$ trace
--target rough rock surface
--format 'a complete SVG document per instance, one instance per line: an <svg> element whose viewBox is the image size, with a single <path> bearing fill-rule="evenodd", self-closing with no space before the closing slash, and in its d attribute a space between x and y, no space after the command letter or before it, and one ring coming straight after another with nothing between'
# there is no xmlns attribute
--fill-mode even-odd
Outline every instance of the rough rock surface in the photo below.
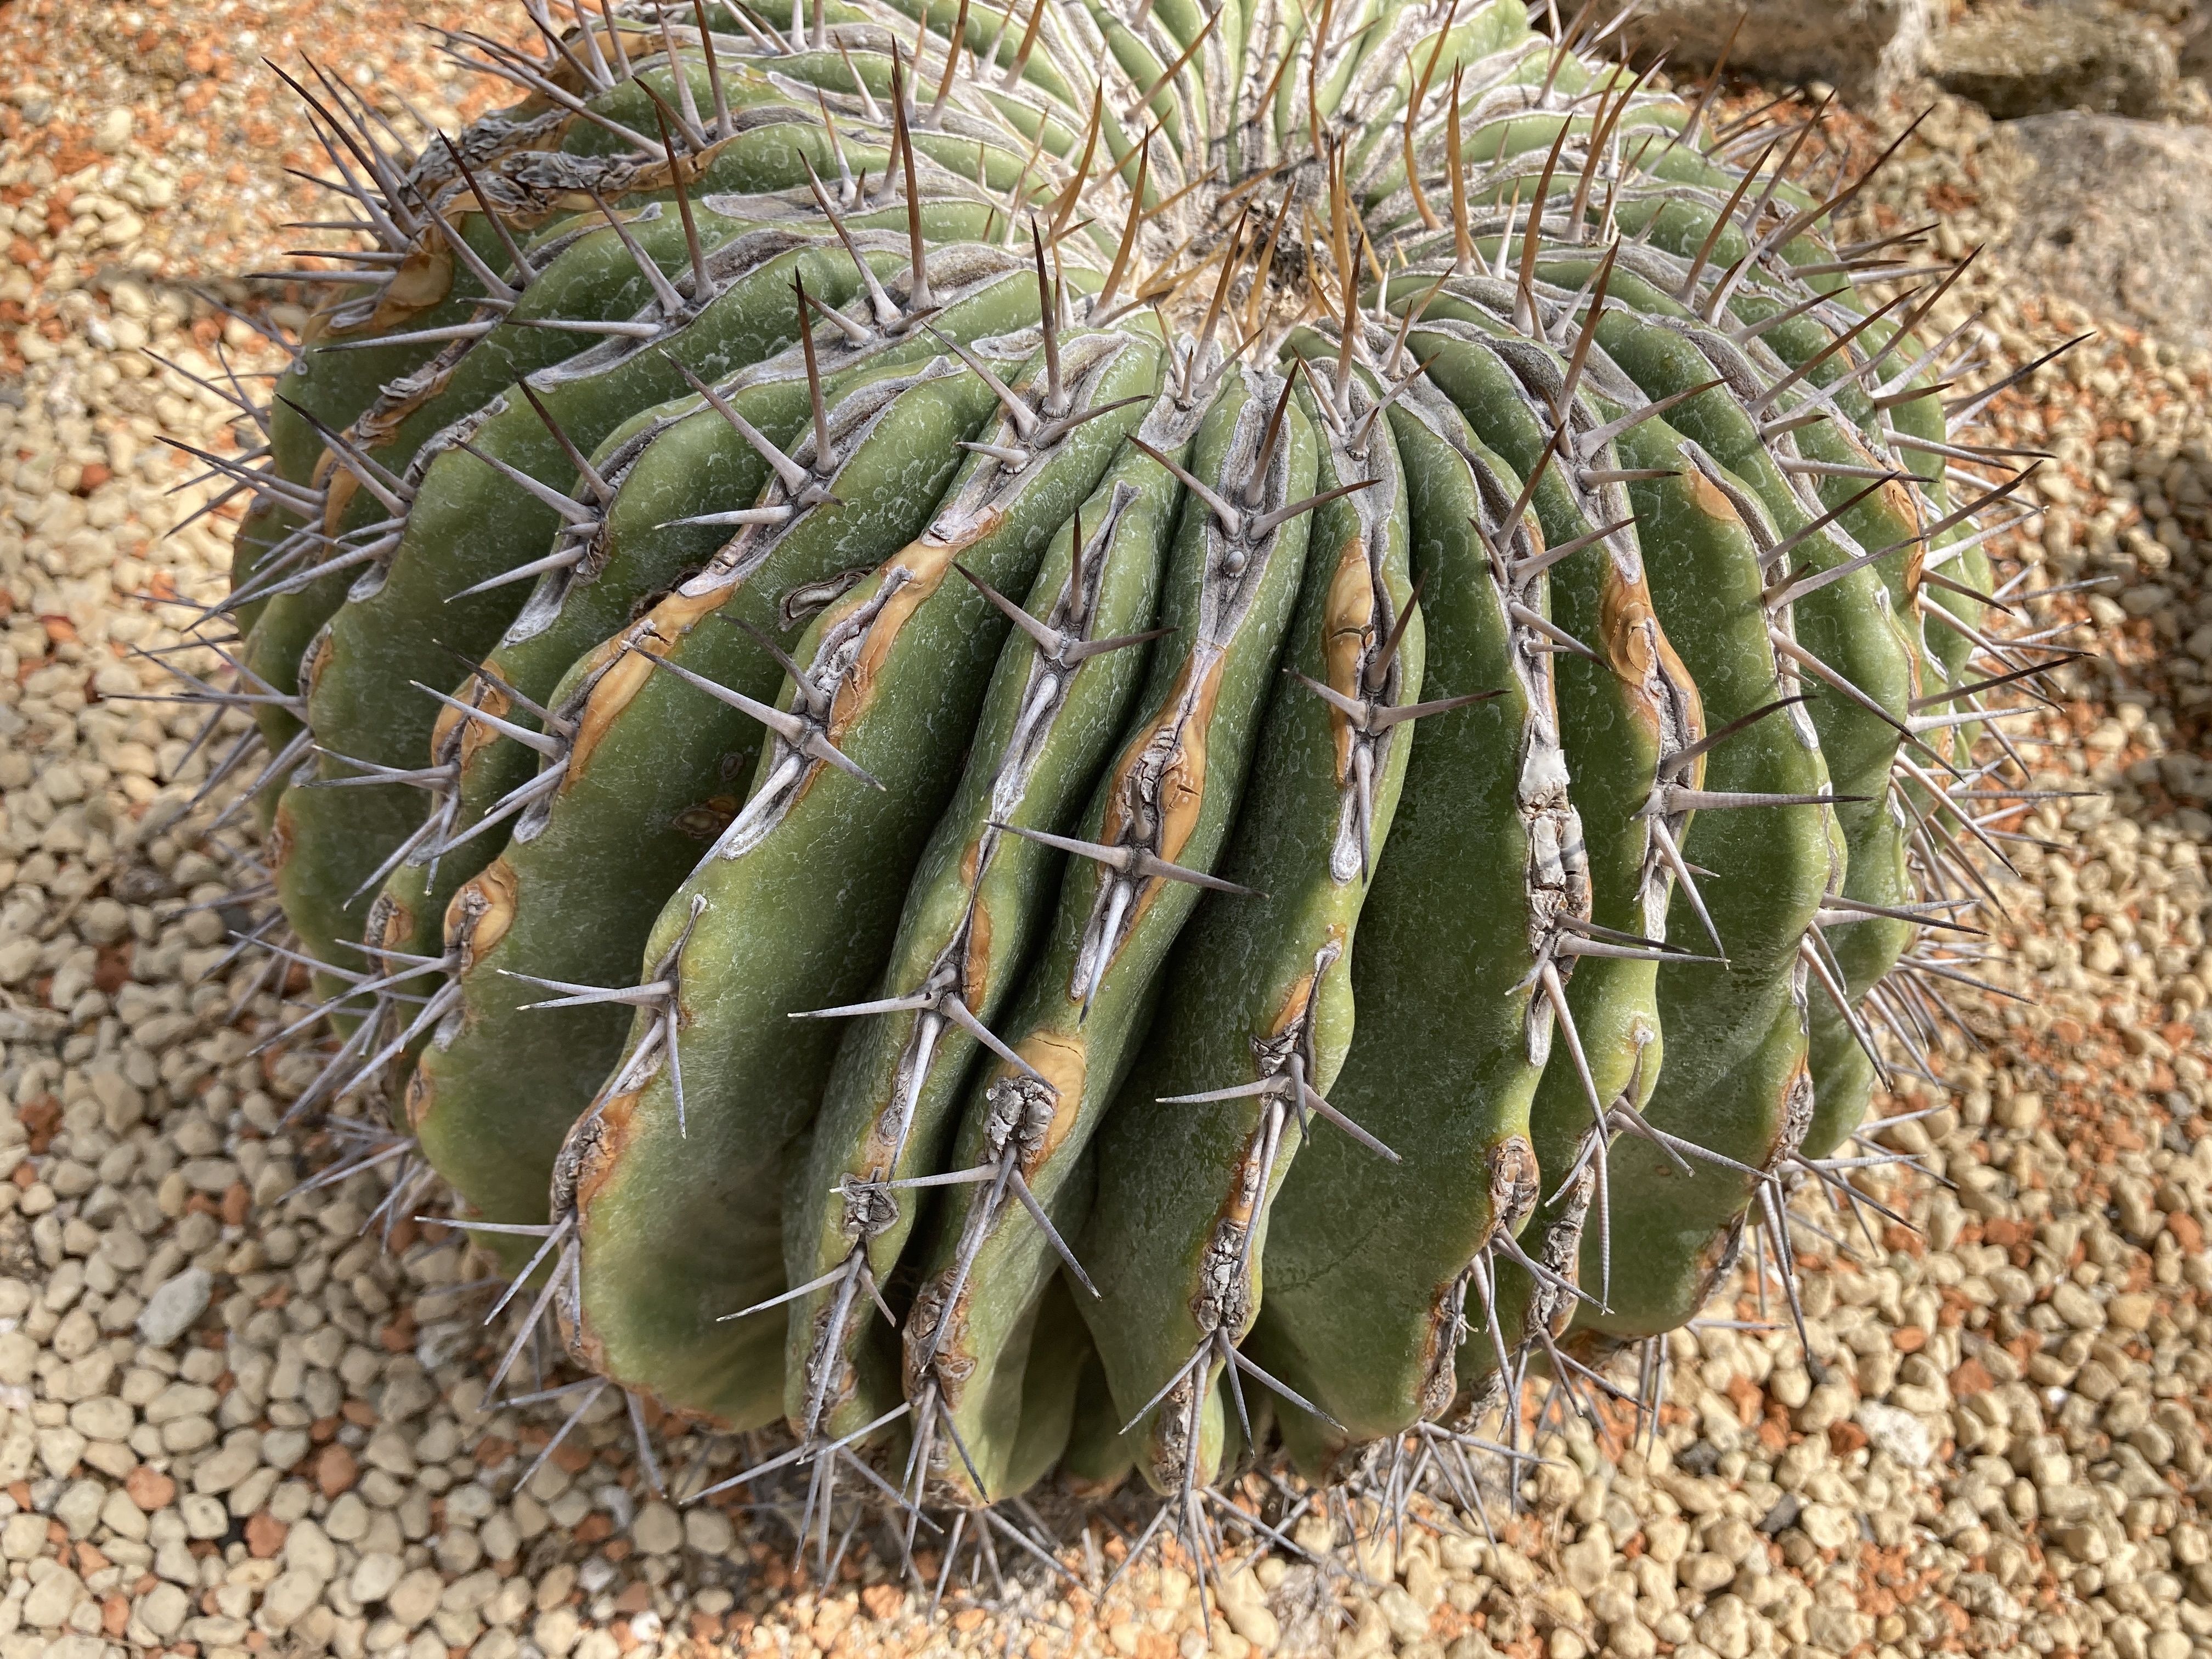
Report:
<svg viewBox="0 0 2212 1659"><path fill-rule="evenodd" d="M2184 76L2203 79L2212 70L2212 7L2201 0L2186 0L2178 27L2178 68Z"/></svg>
<svg viewBox="0 0 2212 1659"><path fill-rule="evenodd" d="M2078 112L2036 115L2004 125L2003 138L2033 164L2004 253L2007 263L2041 288L2066 296L2098 314L2122 319L2181 346L2212 346L2212 130Z"/></svg>
<svg viewBox="0 0 2212 1659"><path fill-rule="evenodd" d="M1726 61L1736 71L1777 81L1826 82L1856 100L1879 98L1917 74L1933 31L1947 9L1936 0L1642 0L1624 27L1626 41L1642 57L1665 48L1673 65L1701 70L1715 63L1735 33ZM1627 9L1620 0L1601 0L1595 15L1609 18Z"/></svg>
<svg viewBox="0 0 2212 1659"><path fill-rule="evenodd" d="M2174 46L2160 25L2118 6L2007 2L1977 7L1931 40L1926 57L1927 71L1940 84L2004 120L2073 109L2154 119L2176 111L2179 70Z"/></svg>

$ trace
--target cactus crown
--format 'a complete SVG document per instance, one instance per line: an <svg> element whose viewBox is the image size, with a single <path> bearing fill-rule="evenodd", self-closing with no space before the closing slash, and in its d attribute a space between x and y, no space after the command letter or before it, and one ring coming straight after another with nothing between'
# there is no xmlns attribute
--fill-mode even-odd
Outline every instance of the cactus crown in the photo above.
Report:
<svg viewBox="0 0 2212 1659"><path fill-rule="evenodd" d="M1200 1528L1206 1484L1278 1442L1316 1475L1414 1435L1448 1468L1535 1370L1586 1407L1608 1356L1691 1318L1752 1234L1789 1287L1788 1194L1809 1182L1859 1203L1838 1156L1888 1069L1920 1069L1982 879L1983 813L2017 759L1977 760L2002 698L2055 659L1988 633L1993 459L1959 434L1990 392L1941 402L1933 282L1875 307L1853 285L1910 269L1904 240L1838 248L1824 228L1864 179L1814 191L1795 175L1814 126L1725 125L1505 0L796 0L787 24L739 3L533 4L538 52L457 33L448 48L520 100L412 154L343 82L302 84L368 250L341 274L274 400L266 463L216 461L254 492L234 565L237 684L270 752L257 784L284 915L327 998L337 1053L298 1110L359 1095L390 1117L363 1156L443 1177L463 1224L506 1256L519 1322L495 1383L546 1320L586 1381L726 1428L787 1421L823 1493L843 1465L901 1504L982 1510L1054 1470L1091 1489L1138 1470Z"/></svg>

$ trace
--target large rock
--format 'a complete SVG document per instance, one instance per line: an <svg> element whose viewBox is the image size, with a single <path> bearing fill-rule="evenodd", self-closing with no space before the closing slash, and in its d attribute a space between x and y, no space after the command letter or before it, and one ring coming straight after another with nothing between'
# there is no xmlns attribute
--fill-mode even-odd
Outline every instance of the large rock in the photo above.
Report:
<svg viewBox="0 0 2212 1659"><path fill-rule="evenodd" d="M1933 42L1928 55L1928 72L1947 89L1975 103L2001 121L2075 109L2150 118L2176 111L2179 72L2173 47L2157 26L2134 13L2104 4L2015 3L2008 3L1978 8L1954 22Z"/></svg>
<svg viewBox="0 0 2212 1659"><path fill-rule="evenodd" d="M1769 80L1828 82L1852 100L1877 99L1919 74L1930 34L1945 7L1936 0L1644 0L1623 29L1626 43L1640 58L1668 49L1670 67L1696 70L1710 68L1735 31L1727 58L1729 68ZM1598 0L1597 14L1607 17L1625 9L1626 0ZM1560 1L1562 16L1579 8Z"/></svg>
<svg viewBox="0 0 2212 1659"><path fill-rule="evenodd" d="M2002 134L2033 162L2035 170L2019 190L2019 214L2003 262L2036 288L2058 293L2096 314L2136 325L2162 342L2185 348L2212 348L2212 130L2069 112L2007 123Z"/></svg>
<svg viewBox="0 0 2212 1659"><path fill-rule="evenodd" d="M2191 0L2190 7L2177 27L2179 70L2183 76L2203 79L2212 76L2212 3L2205 0Z"/></svg>

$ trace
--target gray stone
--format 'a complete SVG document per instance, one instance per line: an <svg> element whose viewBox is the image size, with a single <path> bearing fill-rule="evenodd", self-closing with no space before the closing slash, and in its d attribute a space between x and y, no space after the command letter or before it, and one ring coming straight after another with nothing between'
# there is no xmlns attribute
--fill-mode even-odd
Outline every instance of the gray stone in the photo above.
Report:
<svg viewBox="0 0 2212 1659"><path fill-rule="evenodd" d="M684 1523L672 1507L657 1500L647 1504L638 1516L632 1528L632 1539L640 1551L650 1555L665 1555L675 1553L684 1542Z"/></svg>
<svg viewBox="0 0 2212 1659"><path fill-rule="evenodd" d="M366 1605L381 1601L398 1582L404 1571L404 1563L398 1555L372 1551L362 1556L353 1572L349 1587L349 1593L354 1601Z"/></svg>
<svg viewBox="0 0 2212 1659"><path fill-rule="evenodd" d="M1929 0L1831 0L1812 6L1797 0L1644 0L1623 30L1627 46L1640 60L1666 49L1671 69L1700 70L1711 67L1726 47L1728 67L1774 81L1825 81L1854 100L1878 100L1917 74L1942 8ZM1596 15L1608 16L1624 9L1624 0L1600 0Z"/></svg>
<svg viewBox="0 0 2212 1659"><path fill-rule="evenodd" d="M444 1589L439 1605L447 1613L477 1612L499 1591L501 1581L496 1572L485 1569L463 1576Z"/></svg>
<svg viewBox="0 0 2212 1659"><path fill-rule="evenodd" d="M310 1437L304 1429L280 1429L268 1431L262 1437L262 1458L270 1467L280 1469L290 1469L307 1455L311 1445Z"/></svg>
<svg viewBox="0 0 2212 1659"><path fill-rule="evenodd" d="M685 1543L691 1548L706 1556L720 1556L729 1554L736 1546L736 1531L729 1518L720 1511L702 1505L684 1510L683 1518Z"/></svg>
<svg viewBox="0 0 2212 1659"><path fill-rule="evenodd" d="M411 1630L421 1624L437 1609L444 1588L441 1577L433 1570L422 1567L404 1576L386 1596L386 1608L391 1616Z"/></svg>
<svg viewBox="0 0 2212 1659"><path fill-rule="evenodd" d="M339 1565L337 1549L326 1533L313 1520L303 1518L289 1525L284 1546L283 1560L287 1571L306 1573L321 1583L336 1577Z"/></svg>
<svg viewBox="0 0 2212 1659"><path fill-rule="evenodd" d="M267 1586L260 1610L260 1621L273 1632L283 1632L315 1605L322 1594L324 1581L309 1572L296 1569L283 1572Z"/></svg>
<svg viewBox="0 0 2212 1659"><path fill-rule="evenodd" d="M2180 74L2185 77L2204 78L2212 76L2212 7L2201 0L2193 0L2179 31L2178 64Z"/></svg>
<svg viewBox="0 0 2212 1659"><path fill-rule="evenodd" d="M174 1583L161 1583L146 1592L136 1604L135 1617L156 1636L166 1638L173 1637L180 1629L191 1605L184 1591Z"/></svg>
<svg viewBox="0 0 2212 1659"><path fill-rule="evenodd" d="M195 1492L213 1494L227 1493L247 1478L260 1465L259 1435L252 1430L235 1431L220 1449L202 1459L194 1468L191 1479Z"/></svg>
<svg viewBox="0 0 2212 1659"><path fill-rule="evenodd" d="M2002 120L2075 109L2148 118L2166 113L2175 106L2179 74L2174 51L2154 25L2116 6L2033 5L2011 3L1979 9L1941 35L1928 54L1928 72L1942 85Z"/></svg>
<svg viewBox="0 0 2212 1659"><path fill-rule="evenodd" d="M35 1630L58 1630L87 1593L78 1576L65 1568L58 1568L35 1583L21 1602L22 1621Z"/></svg>
<svg viewBox="0 0 2212 1659"><path fill-rule="evenodd" d="M127 1437L135 1419L130 1407L120 1400L104 1395L78 1402L70 1409L70 1425L94 1441L120 1441Z"/></svg>
<svg viewBox="0 0 2212 1659"><path fill-rule="evenodd" d="M188 1537L201 1540L211 1540L222 1537L228 1529L230 1520L227 1509L219 1500L208 1495L196 1492L182 1495L178 1504Z"/></svg>
<svg viewBox="0 0 2212 1659"><path fill-rule="evenodd" d="M2009 122L2002 130L2003 139L2033 162L2034 172L2020 190L2019 216L2002 259L2008 269L2099 315L2143 328L2161 341L2185 349L2212 347L2212 131L2101 115L2063 112Z"/></svg>
<svg viewBox="0 0 2212 1659"><path fill-rule="evenodd" d="M136 1328L141 1340L155 1347L167 1347L176 1342L205 1311L210 1298L213 1280L205 1270L190 1267L163 1283L155 1290L137 1317Z"/></svg>
<svg viewBox="0 0 2212 1659"><path fill-rule="evenodd" d="M564 1605L538 1613L532 1626L532 1638L543 1651L556 1659L562 1659L576 1644L580 1634L580 1621L575 1610Z"/></svg>
<svg viewBox="0 0 2212 1659"><path fill-rule="evenodd" d="M33 1511L20 1510L0 1522L0 1553L7 1561L27 1563L44 1553L47 1540L46 1517Z"/></svg>

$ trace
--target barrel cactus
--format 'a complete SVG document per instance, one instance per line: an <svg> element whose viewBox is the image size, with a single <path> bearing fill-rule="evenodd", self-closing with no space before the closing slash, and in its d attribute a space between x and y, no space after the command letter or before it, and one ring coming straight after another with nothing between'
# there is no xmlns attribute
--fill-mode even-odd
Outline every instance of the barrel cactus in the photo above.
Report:
<svg viewBox="0 0 2212 1659"><path fill-rule="evenodd" d="M1786 1284L1790 1192L1844 1185L1871 1090L1941 1016L2008 766L1990 698L2059 654L1989 634L1991 458L1950 429L1984 394L1942 400L1933 276L1877 306L1854 281L1916 274L1906 241L1837 246L1826 227L1859 185L1803 182L1807 125L1732 128L1503 1L808 0L783 19L732 1L532 5L535 50L462 33L448 47L520 100L413 152L347 82L303 79L361 253L338 272L269 410L266 461L221 461L253 495L236 544L233 667L269 753L255 790L283 916L324 996L335 1053L301 1108L356 1096L390 1121L374 1156L435 1172L460 1224L506 1258L521 1347L548 1321L585 1382L726 1430L788 1423L794 1463L915 1506L988 1507L1057 1470L1091 1490L1136 1472L1189 1507L1237 1459L1279 1445L1316 1477L1409 1434L1458 1445L1531 1374L1581 1397L1609 1358L1688 1321L1759 1234Z"/></svg>

